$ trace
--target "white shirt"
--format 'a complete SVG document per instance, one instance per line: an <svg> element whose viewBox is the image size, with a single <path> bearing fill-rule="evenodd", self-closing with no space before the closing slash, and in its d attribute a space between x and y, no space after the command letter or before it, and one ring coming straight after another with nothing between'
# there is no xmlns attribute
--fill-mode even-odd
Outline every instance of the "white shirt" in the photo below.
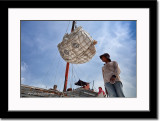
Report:
<svg viewBox="0 0 160 121"><path fill-rule="evenodd" d="M102 91L99 95L98 93L98 96L99 98L104 97L103 93Z"/></svg>
<svg viewBox="0 0 160 121"><path fill-rule="evenodd" d="M116 76L115 81L120 81L120 75L119 77L120 71L120 70L118 66L118 63L116 61L113 61L109 62L102 67L102 71L103 75L104 83L109 82L110 82L110 77L111 79L112 75L115 75Z"/></svg>

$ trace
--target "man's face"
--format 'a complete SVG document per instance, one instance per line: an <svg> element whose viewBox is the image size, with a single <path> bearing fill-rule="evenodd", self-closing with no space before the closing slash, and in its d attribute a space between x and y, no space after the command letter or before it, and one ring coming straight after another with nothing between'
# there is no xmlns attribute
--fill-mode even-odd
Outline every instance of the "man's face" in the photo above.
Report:
<svg viewBox="0 0 160 121"><path fill-rule="evenodd" d="M107 58L103 56L102 56L101 60L104 62L108 61L107 60Z"/></svg>

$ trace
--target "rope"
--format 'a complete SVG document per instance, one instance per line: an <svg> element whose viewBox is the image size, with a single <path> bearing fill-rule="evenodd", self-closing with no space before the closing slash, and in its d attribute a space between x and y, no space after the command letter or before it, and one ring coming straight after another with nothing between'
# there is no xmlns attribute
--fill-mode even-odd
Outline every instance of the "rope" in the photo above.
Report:
<svg viewBox="0 0 160 121"><path fill-rule="evenodd" d="M57 65L55 74L53 78L54 78L54 83L56 83L57 76L57 72L60 71L57 69L61 69L57 67L59 67L59 64L60 60L59 60ZM70 20L69 22L65 33L67 33L70 23ZM63 85L62 83L61 86ZM58 54L58 51L57 52ZM63 65L63 64L62 63L62 65ZM59 76L59 78L60 78L60 77Z"/></svg>
<svg viewBox="0 0 160 121"><path fill-rule="evenodd" d="M71 78L71 75L70 77L71 73L70 72L71 68L69 68L69 71L68 74L69 72L68 77L68 88L71 84L71 80L70 82ZM70 85L69 86L69 84L70 84Z"/></svg>
<svg viewBox="0 0 160 121"><path fill-rule="evenodd" d="M55 73L53 77L53 83L56 84L56 80L58 69L61 69L59 67L60 63L59 65L60 61L60 58L57 65L56 63L57 67L54 69L56 69ZM54 72L54 71L53 70L53 72Z"/></svg>
<svg viewBox="0 0 160 121"><path fill-rule="evenodd" d="M43 82L45 79L47 80L46 78L50 71L53 65L54 61L52 61L52 63L50 65L47 72L42 79ZM59 36L57 38L58 41L60 39L60 36L62 32L57 33L56 36ZM55 56L55 60L57 60L57 57L58 57L58 51L56 51L56 56ZM58 66L59 66L59 61L58 61L58 64L55 64L57 66L56 68L56 74L58 69ZM70 21L69 21L68 27L67 26L66 33L68 31L68 27L69 27ZM59 59L60 60L60 59ZM56 75L55 76L56 76Z"/></svg>
<svg viewBox="0 0 160 121"><path fill-rule="evenodd" d="M53 60L49 67L47 72L44 76L42 80L43 81L46 77L50 70L53 64Z"/></svg>
<svg viewBox="0 0 160 121"><path fill-rule="evenodd" d="M79 71L81 75L83 71L80 69L79 64L76 64L76 66L78 70L78 73Z"/></svg>
<svg viewBox="0 0 160 121"><path fill-rule="evenodd" d="M72 73L71 84L72 84L71 87L73 87L73 63L72 66Z"/></svg>
<svg viewBox="0 0 160 121"><path fill-rule="evenodd" d="M54 69L56 69L55 73L56 72L56 74L53 77L55 77L56 80L56 75L59 68L58 67L59 67L60 57L57 63L57 64L56 63L54 65L56 65L56 67ZM55 58L57 58L58 57L58 51L56 51L56 55ZM53 83L55 82L55 80L53 80ZM54 63L54 61L51 62ZM54 72L54 71L53 72ZM54 73L53 73L54 74Z"/></svg>
<svg viewBox="0 0 160 121"><path fill-rule="evenodd" d="M80 79L74 67L73 65L73 68L78 78L79 79Z"/></svg>
<svg viewBox="0 0 160 121"><path fill-rule="evenodd" d="M59 81L60 85L61 85L59 89L61 89L64 84L60 84L65 81L64 80L62 81L59 80L63 80L61 79L62 75L65 76L64 71L64 70L60 68L62 67L63 69L64 64L61 64L59 68L60 69L59 74L62 74L58 77L57 78L58 81ZM56 79L55 82L56 84ZM54 75L56 76L58 75ZM60 64L60 61L59 62ZM64 68L65 68L65 67L64 66ZM57 72L58 72L58 71L57 70ZM58 82L57 82L57 83L58 83Z"/></svg>
<svg viewBox="0 0 160 121"><path fill-rule="evenodd" d="M73 80L74 80L72 84L74 83L74 88L75 86L75 82L77 82L76 75L75 77L74 70L73 72ZM72 69L73 70L73 66Z"/></svg>
<svg viewBox="0 0 160 121"><path fill-rule="evenodd" d="M66 72L62 70L64 69L59 68L65 64L63 64L59 65L60 61L61 59L62 60L61 58L58 59L59 61L57 62L58 63L54 65L56 65L55 69L57 70L53 71L54 72L53 75L54 73L53 80L54 78L53 82L56 83L57 80L55 79L61 78L61 76L57 77L58 76L57 73L60 72L59 69L64 72ZM73 85L73 80L75 79L76 81L76 77L77 75L78 79L80 79L76 70L73 64L72 63L72 67L71 70L72 68L72 73L70 73L69 79L71 76L70 84L71 86L71 82L72 84L71 88ZM53 65L54 61L52 61L51 65L48 70L46 76L45 74L45 78L49 72L49 71ZM69 21L66 31L67 33L68 29L69 25L70 25L70 21ZM57 60L58 54L58 50L56 53L56 58L55 59ZM59 84L61 85L61 87L60 90L64 84ZM77 65L77 66L80 70L79 65ZM77 34L75 33L73 36L74 36ZM60 35L59 37L58 35L58 41L59 39ZM62 82L60 81L62 83L63 82L64 83L64 79ZM61 75L63 74L61 73L60 73Z"/></svg>
<svg viewBox="0 0 160 121"><path fill-rule="evenodd" d="M64 83L61 82L64 82L64 79L59 79L60 85L59 89L62 91L63 91L63 89ZM60 74L65 75L64 70L63 73ZM61 78L60 76L59 78Z"/></svg>
<svg viewBox="0 0 160 121"><path fill-rule="evenodd" d="M69 20L69 23L67 27L66 32L67 33L70 22Z"/></svg>
<svg viewBox="0 0 160 121"><path fill-rule="evenodd" d="M52 61L51 65L49 67L47 73L44 76L45 78L43 78L42 82L45 79L48 73L48 74L52 66L54 61ZM57 34L58 37L57 37L59 40L60 34L59 33ZM58 53L58 51L56 52L56 58ZM58 35L59 35L59 36Z"/></svg>

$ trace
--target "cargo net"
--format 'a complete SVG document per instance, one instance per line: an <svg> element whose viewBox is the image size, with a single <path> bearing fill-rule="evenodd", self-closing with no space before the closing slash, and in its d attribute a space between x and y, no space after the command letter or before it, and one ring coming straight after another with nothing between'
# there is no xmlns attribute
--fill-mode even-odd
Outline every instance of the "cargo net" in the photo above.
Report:
<svg viewBox="0 0 160 121"><path fill-rule="evenodd" d="M64 35L63 40L62 42L58 44L58 49L62 58L67 62L75 64L80 64L88 62L94 55L95 55L96 51L95 47L93 43L94 41L88 33L83 30L81 26L77 28L74 31L69 34L68 33Z"/></svg>

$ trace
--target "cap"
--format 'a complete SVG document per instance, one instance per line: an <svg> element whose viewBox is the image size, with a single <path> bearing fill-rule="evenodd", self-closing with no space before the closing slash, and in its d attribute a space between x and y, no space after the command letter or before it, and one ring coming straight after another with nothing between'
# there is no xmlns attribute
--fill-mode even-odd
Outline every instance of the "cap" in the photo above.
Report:
<svg viewBox="0 0 160 121"><path fill-rule="evenodd" d="M107 53L103 53L105 54L100 55L100 59L102 59L102 56L106 57L111 63L110 55Z"/></svg>

